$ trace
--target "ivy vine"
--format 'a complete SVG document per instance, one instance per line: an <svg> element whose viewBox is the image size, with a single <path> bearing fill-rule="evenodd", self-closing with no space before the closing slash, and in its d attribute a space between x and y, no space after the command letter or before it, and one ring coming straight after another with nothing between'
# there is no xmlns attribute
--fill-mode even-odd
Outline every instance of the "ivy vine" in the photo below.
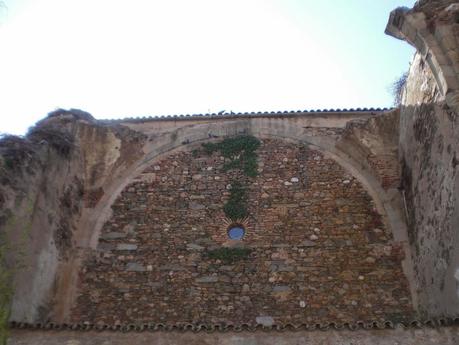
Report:
<svg viewBox="0 0 459 345"><path fill-rule="evenodd" d="M242 135L232 138L228 138L218 143L206 143L202 145L207 154L211 154L218 151L226 159L222 170L226 171L234 169L239 169L248 177L256 177L258 173L257 155L256 151L259 147L261 143L257 138L247 135ZM236 221L246 218L248 216L247 195L247 187L240 181L233 179L231 183L230 195L228 200L224 206L225 215L231 220Z"/></svg>
<svg viewBox="0 0 459 345"><path fill-rule="evenodd" d="M237 261L245 259L250 255L252 249L244 248L236 248L238 247L232 248L223 247L218 249L210 250L207 254L207 256L212 259L221 261L225 264L231 264Z"/></svg>
<svg viewBox="0 0 459 345"><path fill-rule="evenodd" d="M246 218L248 215L247 205L246 190L242 184L238 181L233 181L231 184L230 195L228 201L225 203L224 208L225 215L230 219L234 221Z"/></svg>
<svg viewBox="0 0 459 345"><path fill-rule="evenodd" d="M225 158L224 171L227 171L233 169L241 169L247 177L257 177L257 155L255 151L259 148L260 142L257 138L247 135L241 135L233 138L228 138L218 143L205 143L203 146L207 154L211 154L217 151Z"/></svg>

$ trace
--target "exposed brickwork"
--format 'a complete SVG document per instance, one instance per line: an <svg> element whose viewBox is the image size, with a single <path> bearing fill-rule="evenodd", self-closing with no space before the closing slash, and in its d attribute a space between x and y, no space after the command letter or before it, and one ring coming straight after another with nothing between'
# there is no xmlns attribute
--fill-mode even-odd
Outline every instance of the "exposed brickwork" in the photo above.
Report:
<svg viewBox="0 0 459 345"><path fill-rule="evenodd" d="M172 154L151 166L124 190L113 206L114 216L105 224L98 249L87 262L80 275L80 295L72 313L72 322L133 323L137 322L248 323L288 323L397 319L413 317L406 280L401 269L402 250L385 228L368 195L356 179L346 173L337 163L306 147L275 140L264 140L259 150L259 177L248 178L236 171L222 172L223 160L217 153L207 157L203 152L183 152ZM235 245L228 240L223 206L229 195L228 184L235 177L244 181L248 189L250 218L244 223L247 231L241 243L252 251L246 258L230 263L208 258L207 251L226 245Z"/></svg>
<svg viewBox="0 0 459 345"><path fill-rule="evenodd" d="M340 128L317 127L316 127L304 127L304 134L308 136L336 136L341 135L344 131L344 129Z"/></svg>
<svg viewBox="0 0 459 345"><path fill-rule="evenodd" d="M368 159L369 164L381 182L381 186L386 190L390 188L396 188L400 186L400 171L398 159L397 155L370 155Z"/></svg>
<svg viewBox="0 0 459 345"><path fill-rule="evenodd" d="M356 119L348 122L337 144L338 148L347 154L365 169L371 172L372 177L376 177L379 183L377 188L381 187L386 191L400 186L400 172L398 155L400 114L398 110L395 110L382 116L376 116L368 120Z"/></svg>

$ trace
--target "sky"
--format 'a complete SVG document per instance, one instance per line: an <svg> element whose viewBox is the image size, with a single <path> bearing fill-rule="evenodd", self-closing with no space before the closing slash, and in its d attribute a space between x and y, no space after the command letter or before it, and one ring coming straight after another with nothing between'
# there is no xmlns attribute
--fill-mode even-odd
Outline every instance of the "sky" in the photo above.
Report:
<svg viewBox="0 0 459 345"><path fill-rule="evenodd" d="M413 7L414 0L135 0L0 0L0 133L24 134L30 126L57 108L77 108L87 111L99 119L218 112L223 110L238 112L299 110L392 106L391 83L408 69L414 50L408 44L383 34L390 11L399 6Z"/></svg>

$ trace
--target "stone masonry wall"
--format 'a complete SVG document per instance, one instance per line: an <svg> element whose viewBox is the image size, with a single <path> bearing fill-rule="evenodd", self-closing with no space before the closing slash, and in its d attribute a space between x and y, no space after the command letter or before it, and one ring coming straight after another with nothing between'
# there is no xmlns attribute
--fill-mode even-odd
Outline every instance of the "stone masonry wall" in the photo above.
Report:
<svg viewBox="0 0 459 345"><path fill-rule="evenodd" d="M217 323L250 324L334 322L365 320L387 320L398 321L413 318L413 312L407 284L400 265L403 256L400 244L393 242L391 233L386 229L369 196L357 180L348 174L335 161L308 147L276 140L263 140L258 152L259 175L254 178L246 177L236 170L223 171L223 158L217 153L208 156L201 150L173 153L155 162L123 190L113 206L113 216L103 227L97 250L91 254L80 273L79 296L72 312L72 322L84 322L112 324L149 322L174 323ZM229 241L227 234L229 220L224 217L223 206L229 195L228 184L235 178L244 182L248 189L249 218L245 221L246 235L241 241ZM241 246L251 251L245 256L227 261L209 257L209 251L223 247Z"/></svg>
<svg viewBox="0 0 459 345"><path fill-rule="evenodd" d="M420 310L425 318L432 317L455 316L459 315L459 235L458 231L459 221L459 176L458 172L459 158L459 116L439 96L438 87L429 66L425 62L421 55L417 54L413 60L407 82L401 114L400 156L402 169L402 185L406 203L408 231L414 265L414 279L419 298Z"/></svg>

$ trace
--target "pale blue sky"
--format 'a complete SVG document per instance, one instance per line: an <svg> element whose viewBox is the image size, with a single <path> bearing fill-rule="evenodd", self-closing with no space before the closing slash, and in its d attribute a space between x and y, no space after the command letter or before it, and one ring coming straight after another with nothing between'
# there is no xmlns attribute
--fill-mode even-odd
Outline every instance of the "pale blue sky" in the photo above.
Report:
<svg viewBox="0 0 459 345"><path fill-rule="evenodd" d="M389 84L408 69L414 50L407 44L385 35L384 31L390 11L399 6L413 7L414 0L137 0L127 1L104 0L3 0L9 11L0 8L0 132L22 134L38 120L56 108L81 108L97 118L111 118L216 112L223 110L239 112L250 111L274 111L327 108L388 107L392 105L392 97L388 91Z"/></svg>

